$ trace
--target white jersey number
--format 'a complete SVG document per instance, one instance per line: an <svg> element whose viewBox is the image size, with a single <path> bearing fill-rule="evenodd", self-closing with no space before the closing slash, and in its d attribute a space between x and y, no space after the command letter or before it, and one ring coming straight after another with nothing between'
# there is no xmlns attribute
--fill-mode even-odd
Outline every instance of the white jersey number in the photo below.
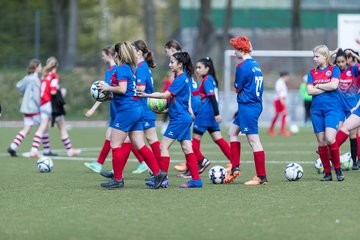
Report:
<svg viewBox="0 0 360 240"><path fill-rule="evenodd" d="M263 76L255 76L256 90L256 96L258 97L260 96L260 92L259 92L262 85L263 80Z"/></svg>

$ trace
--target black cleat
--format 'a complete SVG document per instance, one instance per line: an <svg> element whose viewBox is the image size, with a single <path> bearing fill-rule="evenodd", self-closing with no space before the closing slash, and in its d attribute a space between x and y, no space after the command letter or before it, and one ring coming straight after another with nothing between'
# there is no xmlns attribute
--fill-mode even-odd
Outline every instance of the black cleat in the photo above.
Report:
<svg viewBox="0 0 360 240"><path fill-rule="evenodd" d="M352 170L359 170L359 161L355 162L354 161L352 168Z"/></svg>
<svg viewBox="0 0 360 240"><path fill-rule="evenodd" d="M17 157L16 151L12 149L9 147L7 150L7 151L10 155L12 157Z"/></svg>
<svg viewBox="0 0 360 240"><path fill-rule="evenodd" d="M160 170L160 172L156 175L154 177L154 189L157 189L161 187L162 182L166 179L167 175L167 173Z"/></svg>
<svg viewBox="0 0 360 240"><path fill-rule="evenodd" d="M144 179L145 181L150 182L148 181L153 181L154 177L152 176L150 177L148 177Z"/></svg>
<svg viewBox="0 0 360 240"><path fill-rule="evenodd" d="M338 181L343 181L345 178L343 172L341 168L337 169L335 169L336 176Z"/></svg>
<svg viewBox="0 0 360 240"><path fill-rule="evenodd" d="M49 153L43 153L44 156L58 156L58 154L56 153L54 153L50 151Z"/></svg>
<svg viewBox="0 0 360 240"><path fill-rule="evenodd" d="M330 173L326 173L322 179L319 181L332 181L332 174Z"/></svg>
<svg viewBox="0 0 360 240"><path fill-rule="evenodd" d="M206 169L209 165L210 167L211 161L206 158L205 158L199 163L198 164L199 174L203 173Z"/></svg>
<svg viewBox="0 0 360 240"><path fill-rule="evenodd" d="M119 188L123 188L124 186L124 181L123 179L119 180L117 180L114 178L110 180L110 181L102 183L101 184L100 186L104 188L111 189Z"/></svg>
<svg viewBox="0 0 360 240"><path fill-rule="evenodd" d="M111 169L111 171L108 171L102 170L100 173L100 175L106 178L113 178L114 177L114 173Z"/></svg>

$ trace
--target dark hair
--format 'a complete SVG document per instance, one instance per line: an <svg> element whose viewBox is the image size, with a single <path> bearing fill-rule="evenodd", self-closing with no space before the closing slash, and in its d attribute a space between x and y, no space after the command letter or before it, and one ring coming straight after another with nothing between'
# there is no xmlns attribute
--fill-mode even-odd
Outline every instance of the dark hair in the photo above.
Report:
<svg viewBox="0 0 360 240"><path fill-rule="evenodd" d="M183 64L183 68L186 73L188 77L192 77L194 74L194 70L190 56L187 52L177 52L172 55L178 62Z"/></svg>
<svg viewBox="0 0 360 240"><path fill-rule="evenodd" d="M143 56L145 60L151 69L156 67L156 64L154 62L153 55L152 51L149 50L146 44L143 40L136 40L138 41L134 41L132 44L138 52L139 50L141 51Z"/></svg>
<svg viewBox="0 0 360 240"><path fill-rule="evenodd" d="M344 50L344 52L349 51L353 52L354 53L359 56L359 52L356 51L352 49L348 48ZM350 56L346 56L346 58L350 58L351 56L352 59L352 61L357 62L357 58L353 57L355 56L350 55Z"/></svg>
<svg viewBox="0 0 360 240"><path fill-rule="evenodd" d="M27 71L29 75L30 74L34 73L36 69L41 63L38 59L31 59L28 65Z"/></svg>
<svg viewBox="0 0 360 240"><path fill-rule="evenodd" d="M289 74L289 72L285 71L283 71L279 73L280 78L281 77L288 76Z"/></svg>
<svg viewBox="0 0 360 240"><path fill-rule="evenodd" d="M347 55L346 57L345 51L343 51L340 47L337 52L335 57L334 64L336 64L337 58L340 57L344 57L346 61Z"/></svg>
<svg viewBox="0 0 360 240"><path fill-rule="evenodd" d="M210 57L207 57L203 58L197 61L199 62L203 64L204 64L205 67L209 68L208 74L212 75L216 83L216 86L218 86L218 82L215 69L213 63L212 59Z"/></svg>
<svg viewBox="0 0 360 240"><path fill-rule="evenodd" d="M109 45L105 47L101 50L108 56L110 56L114 57L116 55L115 48L113 45Z"/></svg>
<svg viewBox="0 0 360 240"><path fill-rule="evenodd" d="M168 41L166 44L165 42L165 47L169 49L172 48L176 49L178 51L182 51L182 48L180 43L176 40L172 40Z"/></svg>

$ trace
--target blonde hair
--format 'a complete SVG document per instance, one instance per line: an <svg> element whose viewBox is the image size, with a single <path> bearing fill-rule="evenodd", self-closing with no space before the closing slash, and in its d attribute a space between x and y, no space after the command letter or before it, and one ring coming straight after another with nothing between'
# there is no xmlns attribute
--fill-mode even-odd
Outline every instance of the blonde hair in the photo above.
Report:
<svg viewBox="0 0 360 240"><path fill-rule="evenodd" d="M43 77L44 77L49 74L52 70L58 67L58 62L56 58L54 57L49 57L46 62L46 64L43 69L42 73Z"/></svg>
<svg viewBox="0 0 360 240"><path fill-rule="evenodd" d="M320 45L316 46L313 50L314 55L315 53L319 53L321 55L325 57L327 65L332 65L331 61L331 57L330 52L327 46L325 45Z"/></svg>
<svg viewBox="0 0 360 240"><path fill-rule="evenodd" d="M117 57L120 64L128 64L135 69L137 61L135 50L131 43L127 42L120 42L115 45L115 50L117 53Z"/></svg>

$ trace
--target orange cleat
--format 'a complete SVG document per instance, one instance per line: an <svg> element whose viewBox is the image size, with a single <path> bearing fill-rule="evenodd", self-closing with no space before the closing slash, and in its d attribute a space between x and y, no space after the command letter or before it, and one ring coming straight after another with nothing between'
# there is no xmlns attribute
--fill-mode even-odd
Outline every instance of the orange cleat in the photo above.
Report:
<svg viewBox="0 0 360 240"><path fill-rule="evenodd" d="M263 179L262 179L256 176L254 176L253 179L248 181L243 184L249 186L262 185L266 185L268 182L265 176Z"/></svg>
<svg viewBox="0 0 360 240"><path fill-rule="evenodd" d="M231 170L231 174L230 174L224 179L224 183L227 184L232 183L236 178L240 176L240 168L238 167L236 167Z"/></svg>
<svg viewBox="0 0 360 240"><path fill-rule="evenodd" d="M276 133L274 129L270 128L268 131L268 134L271 136L276 136Z"/></svg>
<svg viewBox="0 0 360 240"><path fill-rule="evenodd" d="M280 135L288 137L292 135L291 134L289 131L285 130L281 130L280 133Z"/></svg>
<svg viewBox="0 0 360 240"><path fill-rule="evenodd" d="M183 162L179 164L174 166L173 168L177 171L181 172L185 172L187 169L186 162Z"/></svg>

